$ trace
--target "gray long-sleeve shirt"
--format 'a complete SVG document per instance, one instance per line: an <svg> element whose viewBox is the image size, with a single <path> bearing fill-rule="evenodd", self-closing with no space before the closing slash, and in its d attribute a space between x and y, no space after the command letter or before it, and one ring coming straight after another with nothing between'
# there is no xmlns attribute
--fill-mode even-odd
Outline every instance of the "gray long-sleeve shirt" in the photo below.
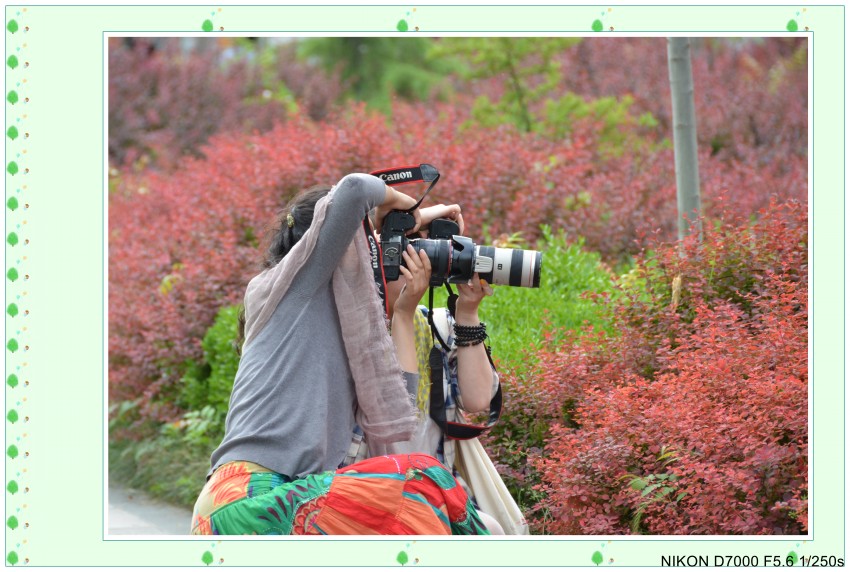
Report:
<svg viewBox="0 0 850 572"><path fill-rule="evenodd" d="M367 211L383 202L385 194L385 183L372 175L355 174L344 177L338 184L315 247L265 326L244 348L231 395L223 440L211 457L211 471L229 461L249 461L294 478L337 468L344 458L351 440L355 419L356 397L334 298L332 283L333 273L357 232L362 232L361 222Z"/></svg>

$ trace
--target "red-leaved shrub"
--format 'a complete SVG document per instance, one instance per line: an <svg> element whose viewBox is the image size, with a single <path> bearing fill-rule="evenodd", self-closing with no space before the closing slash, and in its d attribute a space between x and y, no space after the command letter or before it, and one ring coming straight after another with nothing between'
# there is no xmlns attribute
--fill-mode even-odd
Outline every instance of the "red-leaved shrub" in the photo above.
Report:
<svg viewBox="0 0 850 572"><path fill-rule="evenodd" d="M576 121L570 142L553 141L536 134L523 134L508 126L489 128L463 125L470 116L457 106L399 104L394 110L394 124L358 105L348 105L319 123L297 114L263 135L220 134L203 147L204 158L182 158L180 170L175 173L122 171L112 182L115 190L110 196L110 377L115 397L127 398L144 392L150 398L177 383L185 360L199 358L199 342L220 306L238 301L259 257L257 246L274 212L299 190L313 184L334 182L346 173L425 161L436 165L445 176L429 201L462 204L468 235L480 243L486 235L520 232L531 241L539 235L542 222L565 230L567 238L587 237L586 247L613 258L636 251L661 227L663 238L670 238L675 228L675 194L672 187L672 155L668 152L612 159L602 165L594 164L594 121ZM781 196L801 194L803 188L779 185L754 166L739 165L744 188L734 196L771 196L761 185L774 184ZM702 172L726 168L707 158ZM724 208L719 192L713 210ZM176 413L170 409L159 413L165 418Z"/></svg>
<svg viewBox="0 0 850 572"><path fill-rule="evenodd" d="M763 157L771 161L779 157L806 156L807 124L807 43L806 38L692 38L691 45L695 105L700 146L726 156L737 156L744 149L758 148ZM666 38L602 38L590 37L563 53L562 58L565 89L589 98L630 95L633 99L637 114L648 112L659 122L660 132L671 133L671 113Z"/></svg>
<svg viewBox="0 0 850 572"><path fill-rule="evenodd" d="M807 219L805 205L793 202L768 207L754 224L706 226L702 244L693 238L680 246L659 247L654 256L643 258L623 280L618 293L607 300L617 334L587 332L539 353L540 369L531 376L506 380L509 411L527 396L515 388L532 389L528 398L540 425L552 428L542 436L542 452L530 456L526 469L540 484L522 483L539 494L532 521L539 532L570 534L795 534L807 531L807 375L808 306ZM503 433L487 444L495 451L505 442Z"/></svg>
<svg viewBox="0 0 850 572"><path fill-rule="evenodd" d="M263 87L258 68L239 58L224 61L213 39L201 39L204 49L181 50L179 38L109 38L108 131L110 163L119 166L140 160L163 169L174 170L185 154L198 154L202 145L215 133L234 130L249 133L255 130L265 130L285 117L284 107L280 102L262 97Z"/></svg>

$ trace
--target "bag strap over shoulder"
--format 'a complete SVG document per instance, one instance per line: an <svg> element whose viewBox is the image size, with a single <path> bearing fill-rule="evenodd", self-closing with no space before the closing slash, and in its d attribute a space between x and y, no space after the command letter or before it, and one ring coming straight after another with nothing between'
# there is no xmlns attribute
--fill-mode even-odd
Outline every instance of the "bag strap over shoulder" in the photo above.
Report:
<svg viewBox="0 0 850 572"><path fill-rule="evenodd" d="M477 437L494 425L499 419L502 406L502 396L501 383L499 382L497 390L490 403L490 409L487 423L483 425L466 424L448 421L446 415L444 387L443 353L436 344L432 347L429 359L431 382L429 414L447 438L463 440ZM432 324L441 344L445 345L445 340L449 339L449 326L447 314L443 312L432 312ZM491 367L495 370L489 347L485 347Z"/></svg>

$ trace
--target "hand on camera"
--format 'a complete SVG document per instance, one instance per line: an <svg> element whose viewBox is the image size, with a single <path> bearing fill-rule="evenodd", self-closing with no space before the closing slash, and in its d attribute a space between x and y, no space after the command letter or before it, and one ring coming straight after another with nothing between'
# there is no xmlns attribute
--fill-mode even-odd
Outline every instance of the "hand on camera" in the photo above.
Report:
<svg viewBox="0 0 850 572"><path fill-rule="evenodd" d="M464 229L464 224L461 212L461 207L457 204L447 205L439 204L421 209L421 227L427 227L434 220L441 218L453 220L459 224L459 234L463 235ZM422 230L420 234L423 238L427 235L426 231Z"/></svg>
<svg viewBox="0 0 850 572"><path fill-rule="evenodd" d="M411 197L392 188L386 185L386 195L383 203L376 208L375 218L374 222L376 231L380 234L382 229L384 219L389 212L395 210L407 211L416 205L416 200ZM422 216L419 208L411 211L415 222L411 232L417 231L422 225Z"/></svg>
<svg viewBox="0 0 850 572"><path fill-rule="evenodd" d="M405 263L400 268L401 275L405 278L405 282L393 307L394 315L403 315L412 317L417 308L418 304L424 293L428 289L431 273L431 263L425 251L416 252L412 245L408 245L406 249L402 254Z"/></svg>
<svg viewBox="0 0 850 572"><path fill-rule="evenodd" d="M478 325L479 321L478 314L478 309L481 302L485 296L491 296L494 292L492 287L475 272L469 284L457 284L458 298L456 305L456 321L462 325Z"/></svg>

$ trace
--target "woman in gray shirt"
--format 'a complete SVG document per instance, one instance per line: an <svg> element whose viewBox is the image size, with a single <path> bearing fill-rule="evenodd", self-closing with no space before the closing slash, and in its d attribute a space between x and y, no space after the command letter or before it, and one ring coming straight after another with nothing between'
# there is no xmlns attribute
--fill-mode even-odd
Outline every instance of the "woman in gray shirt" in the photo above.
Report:
<svg viewBox="0 0 850 572"><path fill-rule="evenodd" d="M192 534L487 534L465 493L442 464L429 455L388 455L336 470L345 456L355 424L361 425L371 442L390 443L408 440L416 421L415 410L390 339L374 281L367 212L376 206L378 223L389 210L410 210L416 201L371 175L351 174L331 188L314 188L298 196L281 216L281 225L268 251L266 268L248 284L245 297L245 341L231 396L223 441L212 454L209 478L197 502L192 524ZM413 212L418 224L422 223L418 209Z"/></svg>

